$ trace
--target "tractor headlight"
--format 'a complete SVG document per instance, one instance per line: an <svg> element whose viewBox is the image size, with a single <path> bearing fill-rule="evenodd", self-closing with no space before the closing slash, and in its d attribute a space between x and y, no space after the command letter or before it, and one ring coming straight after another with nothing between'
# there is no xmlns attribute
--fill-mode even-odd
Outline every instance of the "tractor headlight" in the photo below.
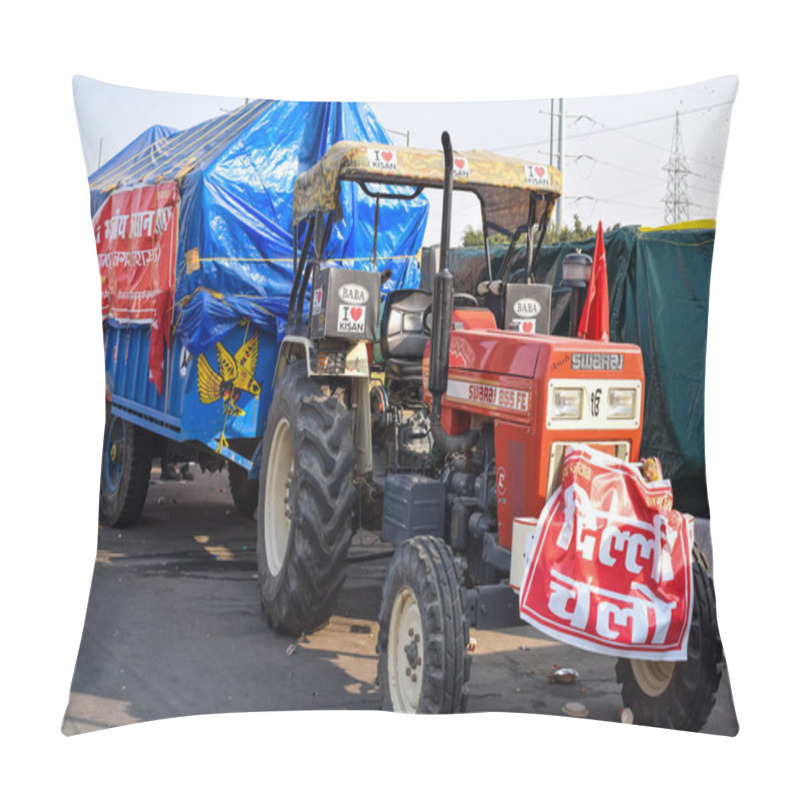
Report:
<svg viewBox="0 0 800 800"><path fill-rule="evenodd" d="M583 400L583 390L579 388L555 388L553 391L553 402L552 417L555 419L580 419L582 414Z"/></svg>
<svg viewBox="0 0 800 800"><path fill-rule="evenodd" d="M628 389L609 389L608 396L608 404L607 417L610 419L634 419L635 413L636 389L632 388Z"/></svg>

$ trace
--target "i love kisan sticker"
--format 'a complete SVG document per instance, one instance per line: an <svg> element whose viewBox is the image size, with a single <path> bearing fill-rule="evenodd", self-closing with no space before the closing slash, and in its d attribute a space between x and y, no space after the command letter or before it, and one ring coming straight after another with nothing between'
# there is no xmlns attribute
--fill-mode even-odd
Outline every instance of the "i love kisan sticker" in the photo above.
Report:
<svg viewBox="0 0 800 800"><path fill-rule="evenodd" d="M339 305L339 313L337 331L341 333L365 333L365 307L356 305Z"/></svg>
<svg viewBox="0 0 800 800"><path fill-rule="evenodd" d="M512 329L524 333L536 333L536 319L530 319L526 320L518 319L514 319L512 322Z"/></svg>
<svg viewBox="0 0 800 800"><path fill-rule="evenodd" d="M317 288L314 292L313 299L313 303L312 314L315 315L319 314L322 309L323 294L323 290L321 288Z"/></svg>
<svg viewBox="0 0 800 800"><path fill-rule="evenodd" d="M549 185L549 175L546 167L539 165L525 165L525 171L526 183L532 186L543 187Z"/></svg>
<svg viewBox="0 0 800 800"><path fill-rule="evenodd" d="M397 171L396 151L389 149L383 149L370 148L367 150L368 166L372 169Z"/></svg>
<svg viewBox="0 0 800 800"><path fill-rule="evenodd" d="M460 156L456 156L453 161L453 178L459 178L468 179L470 175L468 160Z"/></svg>

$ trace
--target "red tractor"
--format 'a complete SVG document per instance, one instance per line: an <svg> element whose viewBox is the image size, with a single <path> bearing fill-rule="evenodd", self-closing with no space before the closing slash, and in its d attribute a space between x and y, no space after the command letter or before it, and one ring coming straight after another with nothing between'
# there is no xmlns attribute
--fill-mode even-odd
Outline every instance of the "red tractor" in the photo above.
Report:
<svg viewBox="0 0 800 800"><path fill-rule="evenodd" d="M549 336L551 287L532 283L533 266L562 183L556 169L480 152L458 154L456 171L449 136L443 133L443 152L341 141L296 182L294 206L296 257L288 323L276 369L274 395L261 448L258 524L258 561L262 608L271 626L295 636L326 624L344 580L349 543L357 525L380 527L382 539L396 546L384 585L380 619L378 676L385 708L406 712L447 713L465 710L470 663L469 628L505 627L520 623L517 589L525 542L515 530L515 519L537 517L559 481L565 450L579 442L629 461L639 460L645 375L637 346ZM433 277L433 290L395 290L380 303L380 273L325 267L324 256L343 181L355 181L373 198L416 197L424 188L444 190L440 267ZM719 684L722 653L716 626L713 590L705 562L698 556L694 565L695 603L687 662L618 661L617 674L624 700L638 723L699 730L708 717ZM448 264L452 191L473 191L481 203L485 241L490 231L507 232L511 243L498 274L493 276L486 246L487 277L469 293L455 292ZM525 269L511 270L513 250L525 242Z"/></svg>

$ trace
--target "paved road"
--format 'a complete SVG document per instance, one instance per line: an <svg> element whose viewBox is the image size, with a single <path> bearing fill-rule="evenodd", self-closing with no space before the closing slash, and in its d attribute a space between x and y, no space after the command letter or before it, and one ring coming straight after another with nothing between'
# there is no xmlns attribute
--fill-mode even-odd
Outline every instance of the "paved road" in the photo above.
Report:
<svg viewBox="0 0 800 800"><path fill-rule="evenodd" d="M156 467L141 523L129 530L100 529L98 553L85 625L62 731L68 735L149 720L207 713L304 709L378 709L380 702L375 649L380 592L389 558L373 558L386 548L370 533L359 534L351 550L348 577L334 617L326 628L297 642L269 630L259 610L255 554L255 524L234 512L225 474L201 475L189 482L161 481ZM583 703L591 719L617 721L621 703L612 660L552 642L527 625L502 631L472 631L477 643L472 668L468 711L518 711L562 715L567 702ZM738 729L726 673L714 711L704 731L732 736ZM553 665L574 667L581 679L571 686L550 683Z"/></svg>

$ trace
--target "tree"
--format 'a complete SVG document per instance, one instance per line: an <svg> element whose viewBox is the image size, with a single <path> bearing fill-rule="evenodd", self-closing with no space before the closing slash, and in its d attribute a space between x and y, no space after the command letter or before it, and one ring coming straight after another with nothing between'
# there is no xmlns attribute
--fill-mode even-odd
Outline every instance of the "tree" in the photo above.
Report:
<svg viewBox="0 0 800 800"><path fill-rule="evenodd" d="M484 240L483 233L481 230L473 228L472 226L468 226L463 232L461 246L464 247L482 247Z"/></svg>
<svg viewBox="0 0 800 800"><path fill-rule="evenodd" d="M482 231L471 226L467 226L462 235L461 247L483 247L484 243L484 236ZM489 245L502 244L508 244L510 240L505 234L491 234L488 239Z"/></svg>
<svg viewBox="0 0 800 800"><path fill-rule="evenodd" d="M583 241L594 239L595 235L595 231L591 225L584 227L578 215L574 213L573 220L573 229L566 226L559 229L554 227L548 228L544 241L545 244L553 244L561 242ZM620 228L620 223L616 222L611 228L606 228L606 232L614 231Z"/></svg>
<svg viewBox="0 0 800 800"><path fill-rule="evenodd" d="M544 244L553 244L564 242L591 240L595 238L595 231L591 225L585 227L581 221L578 214L573 214L573 227L564 226L557 230L554 225L548 228L544 240ZM471 226L467 226L462 235L461 247L483 247L484 241L483 232ZM509 237L502 234L492 234L489 238L489 245L510 243ZM617 222L605 231L609 232L620 228L620 223Z"/></svg>

